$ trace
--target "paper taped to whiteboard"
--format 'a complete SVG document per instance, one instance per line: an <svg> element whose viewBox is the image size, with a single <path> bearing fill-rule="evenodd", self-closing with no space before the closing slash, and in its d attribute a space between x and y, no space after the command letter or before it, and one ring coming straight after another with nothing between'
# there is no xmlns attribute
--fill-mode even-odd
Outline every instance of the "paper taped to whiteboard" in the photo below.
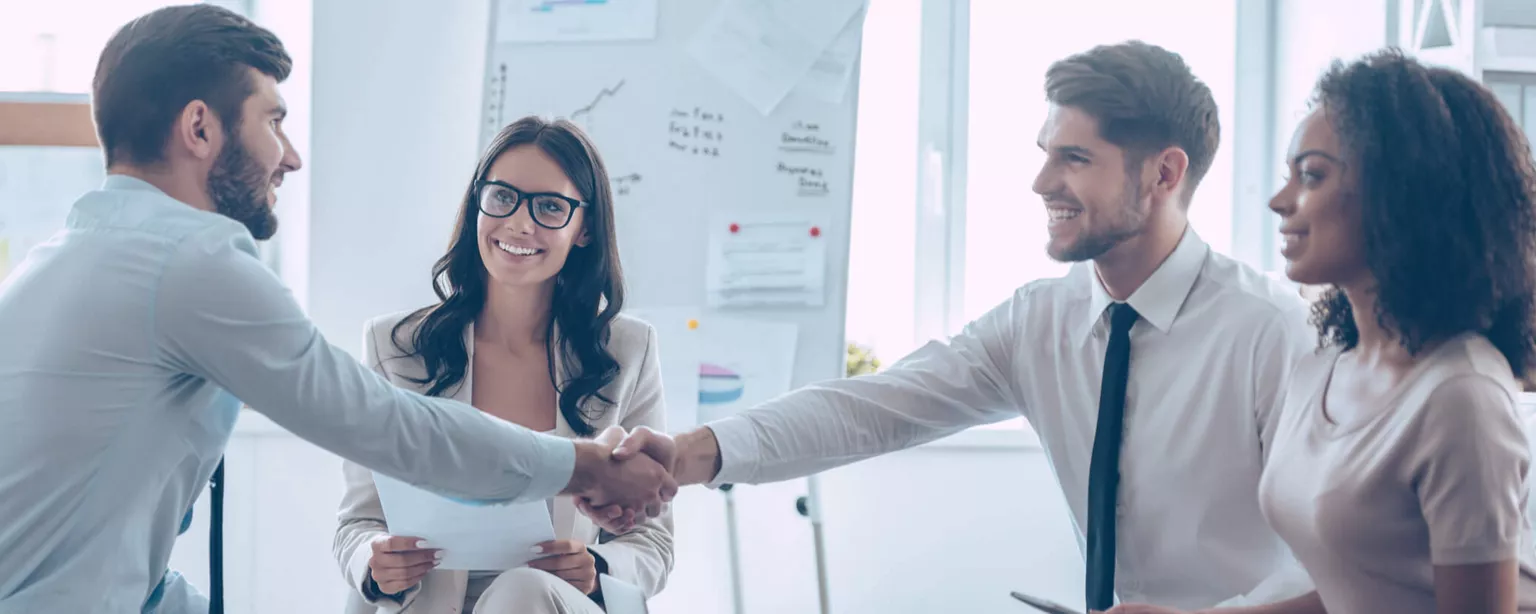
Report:
<svg viewBox="0 0 1536 614"><path fill-rule="evenodd" d="M710 315L700 320L702 347L698 379L700 423L708 423L754 407L789 391L791 386L798 340L798 325L719 315Z"/></svg>
<svg viewBox="0 0 1536 614"><path fill-rule="evenodd" d="M722 0L719 7L697 32L688 48L689 54L714 78L742 97L763 115L769 115L811 70L864 5L864 0Z"/></svg>
<svg viewBox="0 0 1536 614"><path fill-rule="evenodd" d="M795 93L833 104L841 104L846 97L855 64L860 54L865 10L861 8L844 28L831 45L827 48L794 90Z"/></svg>
<svg viewBox="0 0 1536 614"><path fill-rule="evenodd" d="M827 240L823 237L826 220L820 216L781 214L720 214L712 216L706 265L707 306L715 308L771 306L790 307L818 307L825 305L827 253Z"/></svg>
<svg viewBox="0 0 1536 614"><path fill-rule="evenodd" d="M501 0L497 24L497 41L512 43L591 42L602 41L644 40L655 39L659 0Z"/></svg>
<svg viewBox="0 0 1536 614"><path fill-rule="evenodd" d="M699 379L698 375L702 348L702 334L699 330L702 309L695 307L665 307L649 309L625 309L627 314L647 322L655 329L657 337L657 355L659 359L666 419L665 431L679 432L691 429L698 424Z"/></svg>

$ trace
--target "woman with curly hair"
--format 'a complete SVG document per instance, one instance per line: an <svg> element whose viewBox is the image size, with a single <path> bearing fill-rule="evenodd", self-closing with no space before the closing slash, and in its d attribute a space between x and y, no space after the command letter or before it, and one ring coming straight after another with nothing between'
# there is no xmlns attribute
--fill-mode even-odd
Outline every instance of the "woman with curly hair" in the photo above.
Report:
<svg viewBox="0 0 1536 614"><path fill-rule="evenodd" d="M1286 602L1221 612L1307 614L1536 612L1536 558L1524 512L1529 455L1516 400L1536 361L1532 314L1536 291L1536 173L1528 143L1489 90L1454 70L1426 67L1394 51L1383 51L1347 66L1336 64L1317 86L1315 108L1296 131L1288 157L1290 176L1269 207L1280 215L1288 278L1329 288L1313 309L1322 349L1297 366L1258 493L1267 518L1312 577L1317 591ZM1114 612L1163 612L1152 606L1123 606Z"/></svg>

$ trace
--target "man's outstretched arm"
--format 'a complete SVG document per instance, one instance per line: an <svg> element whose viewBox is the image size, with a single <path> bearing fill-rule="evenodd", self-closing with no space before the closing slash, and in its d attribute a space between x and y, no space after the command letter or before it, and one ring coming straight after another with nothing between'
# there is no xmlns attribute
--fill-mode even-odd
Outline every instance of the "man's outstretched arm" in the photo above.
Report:
<svg viewBox="0 0 1536 614"><path fill-rule="evenodd" d="M210 232L185 240L177 257L163 272L155 313L160 350L167 367L202 377L218 385L291 432L339 456L412 484L463 500L492 503L545 499L560 493L575 494L645 514L646 509L658 509L671 481L666 471L651 459L612 460L607 447L534 432L448 399L428 397L398 388L325 340L278 279L256 259L250 238Z"/></svg>
<svg viewBox="0 0 1536 614"><path fill-rule="evenodd" d="M1015 336L1014 328L1028 295L1023 292L973 323L947 342L932 341L881 373L828 381L797 390L739 415L717 421L672 438L643 428L629 434L615 449L614 458L625 459L644 453L670 467L679 484L765 483L796 478L932 441L974 426L1020 416L1013 387ZM612 510L582 506L601 524L608 518L623 518ZM621 521L603 525L612 532L626 528Z"/></svg>
<svg viewBox="0 0 1536 614"><path fill-rule="evenodd" d="M798 389L741 414L717 421L677 437L679 479L685 483L766 483L802 477L894 451L906 449L948 436L970 427L1020 416L1015 390L1016 323L1028 297L1023 293L973 322L948 341L932 341L881 372L858 377L831 380Z"/></svg>

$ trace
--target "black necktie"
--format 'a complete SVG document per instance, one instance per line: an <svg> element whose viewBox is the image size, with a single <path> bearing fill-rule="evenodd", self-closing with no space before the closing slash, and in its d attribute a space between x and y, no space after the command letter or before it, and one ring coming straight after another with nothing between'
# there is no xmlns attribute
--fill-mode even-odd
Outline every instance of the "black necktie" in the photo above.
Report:
<svg viewBox="0 0 1536 614"><path fill-rule="evenodd" d="M223 548L222 539L224 481L224 461L222 457L212 477L210 488L210 534L209 538L210 606L210 614L223 614Z"/></svg>
<svg viewBox="0 0 1536 614"><path fill-rule="evenodd" d="M1114 596L1115 550L1119 464L1130 353L1129 331L1139 315L1129 304L1116 303L1110 307L1111 329L1103 370L1097 424L1092 452L1088 490L1086 602L1090 610L1107 610L1112 607Z"/></svg>

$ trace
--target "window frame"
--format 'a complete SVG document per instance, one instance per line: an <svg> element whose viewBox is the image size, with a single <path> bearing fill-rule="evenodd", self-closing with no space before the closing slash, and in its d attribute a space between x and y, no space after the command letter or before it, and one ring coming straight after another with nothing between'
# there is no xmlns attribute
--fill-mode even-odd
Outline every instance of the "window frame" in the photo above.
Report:
<svg viewBox="0 0 1536 614"><path fill-rule="evenodd" d="M966 263L967 161L968 141L970 0L923 0L920 56L918 150L916 164L917 220L915 242L914 292L915 308L914 337L917 342L948 336L965 324L963 304ZM1237 0L1237 66L1234 123L1223 145L1233 147L1232 240L1233 257L1264 271L1272 271L1278 263L1274 221L1258 204L1265 202L1275 185L1273 129L1277 114L1274 98L1277 57L1277 0Z"/></svg>
<svg viewBox="0 0 1536 614"><path fill-rule="evenodd" d="M970 0L923 0L919 60L918 152L916 161L916 202L913 347L928 340L945 338L964 327L964 315L970 72ZM1232 238L1233 257L1267 272L1278 264L1275 221L1262 207L1274 187L1274 129L1278 108L1274 100L1277 74L1277 0L1236 0L1237 73L1235 77L1234 124L1226 136L1224 146L1233 147ZM972 434L949 438L936 445L970 446L982 441L997 442L986 430L1015 429L1022 420L1010 420ZM1039 446L1031 426L1023 423L1024 439L1008 436L1008 441L1029 447Z"/></svg>
<svg viewBox="0 0 1536 614"><path fill-rule="evenodd" d="M91 114L90 92L18 91L0 90L0 120L0 146L28 146L100 148ZM197 0L201 3L219 6L248 18L256 15L258 0ZM261 259L274 271L282 271L280 256L282 249L278 238L257 244ZM176 4L167 1L166 6Z"/></svg>

